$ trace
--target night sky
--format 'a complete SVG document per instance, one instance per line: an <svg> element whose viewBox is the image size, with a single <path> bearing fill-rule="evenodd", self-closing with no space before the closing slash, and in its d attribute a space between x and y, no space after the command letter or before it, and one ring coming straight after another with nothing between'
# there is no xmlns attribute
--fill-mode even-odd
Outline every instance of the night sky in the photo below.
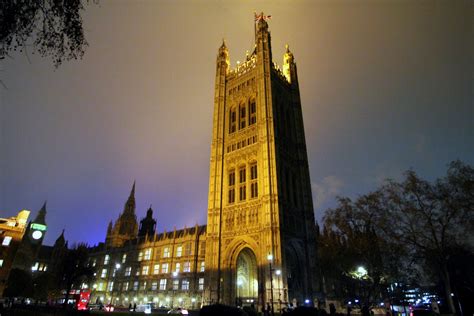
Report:
<svg viewBox="0 0 474 316"><path fill-rule="evenodd" d="M387 177L399 179L405 170L412 168L429 181L443 175L449 162L457 158L474 166L474 1L276 1L109 1L101 0L99 5L89 4L84 12L84 25L89 46L83 60L66 62L56 70L50 60L20 53L2 61L0 76L6 88L1 87L0 138L0 217L14 216L20 209L30 209L34 218L46 199L48 230L45 244L52 244L63 228L70 244L81 241L93 244L104 241L108 221L117 219L136 179L137 217L142 218L152 203L159 231L206 223L208 180L216 53L224 37L229 48L232 66L253 48L253 11L263 11L271 16L270 25L274 61L281 65L285 43L289 44L297 62L316 217L321 220L324 209L335 205L335 195L355 197L375 188Z"/></svg>

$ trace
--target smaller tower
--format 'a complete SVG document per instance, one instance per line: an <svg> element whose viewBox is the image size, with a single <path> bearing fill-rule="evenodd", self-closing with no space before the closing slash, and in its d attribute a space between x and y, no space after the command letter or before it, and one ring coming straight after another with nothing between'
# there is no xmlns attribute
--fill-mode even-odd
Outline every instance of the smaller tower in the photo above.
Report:
<svg viewBox="0 0 474 316"><path fill-rule="evenodd" d="M133 239L137 237L138 228L137 219L135 212L136 207L135 198L135 182L134 182L129 196L125 204L123 211L115 223L112 228L112 221L107 229L106 244L107 247L119 247L123 245L125 241Z"/></svg>
<svg viewBox="0 0 474 316"><path fill-rule="evenodd" d="M27 271L31 271L31 268L38 255L40 249L47 229L46 220L46 201L44 203L35 219L29 223L24 234L18 250L15 256L12 268L18 268Z"/></svg>
<svg viewBox="0 0 474 316"><path fill-rule="evenodd" d="M153 211L150 204L149 210L148 208L147 212L146 217L141 220L140 223L139 234L138 232L139 237L150 236L154 236L156 227L156 221L153 217Z"/></svg>

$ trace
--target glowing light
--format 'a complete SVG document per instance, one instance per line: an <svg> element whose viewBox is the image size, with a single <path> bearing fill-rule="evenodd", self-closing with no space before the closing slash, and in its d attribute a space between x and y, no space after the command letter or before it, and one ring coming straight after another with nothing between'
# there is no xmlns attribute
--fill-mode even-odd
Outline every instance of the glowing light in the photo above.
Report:
<svg viewBox="0 0 474 316"><path fill-rule="evenodd" d="M309 304L310 300L308 299L306 299L305 302L307 304Z"/></svg>
<svg viewBox="0 0 474 316"><path fill-rule="evenodd" d="M281 275L281 270L277 270L275 271L276 275L279 275L277 276Z"/></svg>
<svg viewBox="0 0 474 316"><path fill-rule="evenodd" d="M115 266L116 269L120 269L121 265L120 263L117 263Z"/></svg>
<svg viewBox="0 0 474 316"><path fill-rule="evenodd" d="M272 261L273 259L273 255L271 254L270 253L267 257L268 261Z"/></svg>
<svg viewBox="0 0 474 316"><path fill-rule="evenodd" d="M193 303L197 301L195 300L197 299L193 298L191 300Z"/></svg>
<svg viewBox="0 0 474 316"><path fill-rule="evenodd" d="M169 302L170 300L170 298L168 297L166 297L166 302Z"/></svg>
<svg viewBox="0 0 474 316"><path fill-rule="evenodd" d="M357 271L360 275L364 276L362 275L367 275L367 271L363 266L359 266L357 269Z"/></svg>

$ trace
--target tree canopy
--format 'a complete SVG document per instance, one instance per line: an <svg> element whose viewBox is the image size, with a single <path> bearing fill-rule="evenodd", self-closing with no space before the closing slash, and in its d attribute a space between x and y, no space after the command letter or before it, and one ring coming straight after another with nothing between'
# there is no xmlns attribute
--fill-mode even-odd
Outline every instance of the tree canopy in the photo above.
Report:
<svg viewBox="0 0 474 316"><path fill-rule="evenodd" d="M449 265L456 261L450 259L464 251L472 254L474 239L474 168L457 160L448 165L447 175L432 182L422 179L412 170L406 172L402 181L388 180L375 191L361 196L354 201L348 198L338 198L338 207L325 211L323 233L320 237L319 249L323 273L330 275L344 274L350 276L358 265L366 267L372 291L366 294L367 301L376 294L380 294L386 284L396 281L410 282L410 277L416 277L416 269L411 270L413 261L426 272L438 277L444 286L445 292L445 299L451 312L455 310L451 294L453 289Z"/></svg>

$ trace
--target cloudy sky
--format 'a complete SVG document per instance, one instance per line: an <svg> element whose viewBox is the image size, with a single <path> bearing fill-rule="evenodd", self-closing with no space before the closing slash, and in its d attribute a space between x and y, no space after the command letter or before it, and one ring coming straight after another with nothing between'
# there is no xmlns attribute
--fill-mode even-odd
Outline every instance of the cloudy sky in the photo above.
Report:
<svg viewBox="0 0 474 316"><path fill-rule="evenodd" d="M428 179L443 176L447 163L457 158L474 165L474 87L474 3L470 1L254 1L102 1L97 5L89 3L83 13L88 47L83 60L68 62L55 69L50 60L20 53L2 61L0 76L6 88L0 87L0 217L14 216L20 209L30 209L33 217L46 199L48 203L46 244L52 244L63 228L69 242L86 241L91 245L104 240L108 222L117 218L136 179L137 216L141 218L152 203L159 231L206 223L208 177L216 52L224 37L229 46L232 65L245 57L245 52L253 47L253 11L261 11L273 15L270 24L274 60L281 65L284 44L289 43L297 62L316 216L320 220L325 209L332 206L337 195L354 197L375 188L386 178L399 178L404 170L412 168Z"/></svg>

